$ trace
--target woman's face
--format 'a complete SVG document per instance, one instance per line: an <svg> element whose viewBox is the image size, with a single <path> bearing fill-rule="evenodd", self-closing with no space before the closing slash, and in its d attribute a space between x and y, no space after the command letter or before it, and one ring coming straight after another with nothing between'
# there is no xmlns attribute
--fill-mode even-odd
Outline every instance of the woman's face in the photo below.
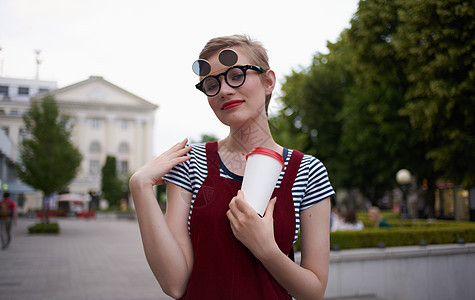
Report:
<svg viewBox="0 0 475 300"><path fill-rule="evenodd" d="M275 84L275 76L273 71L267 71L267 79L258 72L254 70L247 70L244 84L237 88L230 87L225 81L224 76L220 76L221 89L218 94L212 97L208 97L209 104L220 121L224 124L230 126L241 126L247 121L253 118L258 118L266 115L265 108L265 101L266 95L271 94ZM210 63L212 72L210 75L215 75L226 71L229 67L223 66L218 59L218 53L206 60ZM237 53L238 57L237 66L254 65L246 53L240 47L231 48Z"/></svg>

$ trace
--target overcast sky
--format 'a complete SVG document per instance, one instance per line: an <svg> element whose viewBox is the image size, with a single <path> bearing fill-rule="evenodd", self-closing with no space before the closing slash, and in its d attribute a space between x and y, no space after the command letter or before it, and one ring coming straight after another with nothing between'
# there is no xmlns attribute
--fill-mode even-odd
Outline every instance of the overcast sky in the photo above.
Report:
<svg viewBox="0 0 475 300"><path fill-rule="evenodd" d="M200 50L209 39L220 35L246 34L261 41L268 50L271 68L276 72L279 83L294 70L300 70L310 65L314 54L318 52L327 53L327 41L335 42L344 28L348 28L350 19L357 9L358 0L304 0L300 1L260 0L225 1L214 0L196 1L127 0L0 0L0 76L32 79L36 77L35 49L41 49L39 79L57 81L59 88L87 79L90 75L99 76L159 106L156 116L154 153L158 154L186 136L197 141L203 133L225 138L228 129L218 121L209 107L205 96L194 87L198 80L190 68ZM279 84L273 95L271 113L278 110Z"/></svg>

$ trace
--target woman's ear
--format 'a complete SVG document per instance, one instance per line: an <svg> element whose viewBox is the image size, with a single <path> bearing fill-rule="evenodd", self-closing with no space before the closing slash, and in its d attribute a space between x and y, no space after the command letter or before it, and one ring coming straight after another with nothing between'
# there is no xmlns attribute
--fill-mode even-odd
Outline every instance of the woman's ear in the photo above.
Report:
<svg viewBox="0 0 475 300"><path fill-rule="evenodd" d="M264 84L266 95L271 95L275 87L276 82L276 78L275 74L273 70L268 70L265 75Z"/></svg>

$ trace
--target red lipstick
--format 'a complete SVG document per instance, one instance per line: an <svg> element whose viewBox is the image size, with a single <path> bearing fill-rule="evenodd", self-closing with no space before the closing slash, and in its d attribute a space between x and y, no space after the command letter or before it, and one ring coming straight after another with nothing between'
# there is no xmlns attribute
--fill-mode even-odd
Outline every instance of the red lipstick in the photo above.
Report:
<svg viewBox="0 0 475 300"><path fill-rule="evenodd" d="M221 109L224 110L230 109L238 106L245 102L244 100L231 100L226 102L222 105Z"/></svg>

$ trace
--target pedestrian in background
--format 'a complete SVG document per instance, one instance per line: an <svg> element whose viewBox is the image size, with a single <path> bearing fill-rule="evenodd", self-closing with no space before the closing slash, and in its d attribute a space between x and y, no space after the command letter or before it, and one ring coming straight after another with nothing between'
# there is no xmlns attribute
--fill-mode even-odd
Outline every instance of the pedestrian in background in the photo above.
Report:
<svg viewBox="0 0 475 300"><path fill-rule="evenodd" d="M340 223L344 222L341 216L341 213L339 208L335 206L332 206L332 209L330 219L330 227L331 231L335 231L340 227Z"/></svg>
<svg viewBox="0 0 475 300"><path fill-rule="evenodd" d="M17 214L16 203L10 199L10 192L4 192L2 201L0 205L0 233L2 245L2 250L5 250L9 245L11 241L11 234L12 222L15 226L17 223Z"/></svg>
<svg viewBox="0 0 475 300"><path fill-rule="evenodd" d="M344 218L333 227L332 226L332 231L345 230L360 230L364 229L364 224L356 218L356 213L354 209L353 208L349 208L345 211L344 216Z"/></svg>
<svg viewBox="0 0 475 300"><path fill-rule="evenodd" d="M386 221L382 216L379 208L375 206L374 206L370 208L368 212L369 219L374 222L375 226L375 228L386 228L391 227L389 223L386 222Z"/></svg>

